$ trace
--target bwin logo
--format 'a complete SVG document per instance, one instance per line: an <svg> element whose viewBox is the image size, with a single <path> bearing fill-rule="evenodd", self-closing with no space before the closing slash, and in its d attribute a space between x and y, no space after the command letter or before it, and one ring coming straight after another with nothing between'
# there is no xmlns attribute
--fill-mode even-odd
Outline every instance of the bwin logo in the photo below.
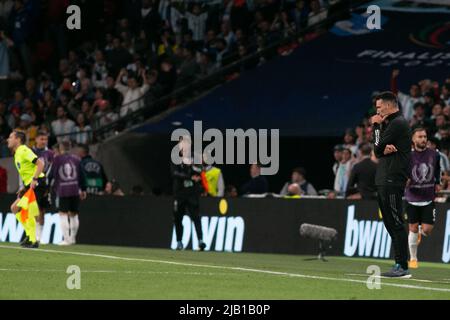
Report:
<svg viewBox="0 0 450 320"><path fill-rule="evenodd" d="M391 243L392 241L386 230L382 221L375 221L365 220L359 221L354 219L355 213L355 205L348 206L344 253L347 256L353 256L357 253L358 256L388 258L390 257Z"/></svg>
<svg viewBox="0 0 450 320"><path fill-rule="evenodd" d="M201 222L203 234L203 240L206 245L206 250L215 251L241 252L242 250L245 227L244 219L241 217L219 217L215 216L209 217L205 216L201 218ZM182 239L183 247L187 247L192 239L192 248L198 248L198 241L197 236L193 222L188 216L184 216L182 223L183 223L183 234ZM177 245L175 228L173 228L171 247L172 249L176 249ZM214 247L213 244L213 240L215 240Z"/></svg>
<svg viewBox="0 0 450 320"><path fill-rule="evenodd" d="M0 242L9 242L16 243L20 242L24 232L22 225L18 222L15 215L11 213L6 214L0 213ZM40 243L45 244L51 243L55 244L62 241L62 233L60 227L60 219L59 214L55 214L47 213L44 217L44 225L43 230L41 236Z"/></svg>

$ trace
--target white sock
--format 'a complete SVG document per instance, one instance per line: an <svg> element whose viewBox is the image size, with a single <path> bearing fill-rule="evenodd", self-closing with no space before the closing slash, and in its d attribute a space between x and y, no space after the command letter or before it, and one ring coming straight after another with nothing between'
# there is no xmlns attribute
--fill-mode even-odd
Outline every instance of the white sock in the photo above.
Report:
<svg viewBox="0 0 450 320"><path fill-rule="evenodd" d="M415 233L410 231L409 234L408 238L410 253L410 259L413 260L417 260L417 256L418 240L418 233Z"/></svg>
<svg viewBox="0 0 450 320"><path fill-rule="evenodd" d="M75 216L70 216L70 243L76 243L76 237L79 227L79 220L78 215L73 215Z"/></svg>
<svg viewBox="0 0 450 320"><path fill-rule="evenodd" d="M60 214L60 224L63 235L63 241L68 242L70 241L70 232L69 219L68 215L64 214Z"/></svg>
<svg viewBox="0 0 450 320"><path fill-rule="evenodd" d="M43 225L39 223L36 223L36 239L39 243L41 239L42 229L43 231Z"/></svg>

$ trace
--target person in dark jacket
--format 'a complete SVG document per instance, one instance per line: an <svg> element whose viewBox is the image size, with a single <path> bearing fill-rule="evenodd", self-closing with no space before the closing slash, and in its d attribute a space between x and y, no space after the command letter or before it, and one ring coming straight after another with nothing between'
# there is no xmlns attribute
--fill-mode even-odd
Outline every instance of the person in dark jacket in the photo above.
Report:
<svg viewBox="0 0 450 320"><path fill-rule="evenodd" d="M77 148L77 154L80 158L81 171L84 178L85 179L84 184L86 186L86 190L87 194L98 194L104 191L108 180L105 173L104 169L101 163L93 158L89 153L89 146L83 144L79 144Z"/></svg>
<svg viewBox="0 0 450 320"><path fill-rule="evenodd" d="M376 199L376 192L375 179L377 164L371 160L371 156L372 148L370 144L365 144L360 147L360 151L362 156L361 160L357 163L352 168L347 186L347 197L351 197L353 199ZM357 192L350 195L352 190Z"/></svg>
<svg viewBox="0 0 450 320"><path fill-rule="evenodd" d="M183 148L180 140L180 153L182 157L182 162L179 164L172 164L171 169L173 180L174 208L174 220L177 243L176 250L183 250L184 246L182 242L183 230L183 225L182 221L185 214L189 214L194 224L199 244L199 250L201 251L205 250L206 245L203 241L203 236L201 222L199 212L199 206L200 196L203 191L201 180L201 176L202 168L193 164L193 159L183 155Z"/></svg>
<svg viewBox="0 0 450 320"><path fill-rule="evenodd" d="M378 95L376 99L376 106L377 114L371 117L371 122L373 126L374 144L374 153L379 160L375 178L375 183L377 187L378 198L378 202L382 215L384 224L392 239L395 256L395 264L392 270L383 274L383 276L390 277L398 277L407 278L411 277L408 268L408 237L403 218L402 198L409 173L411 146L411 135L408 123L400 112L396 96L391 92L383 92Z"/></svg>
<svg viewBox="0 0 450 320"><path fill-rule="evenodd" d="M263 194L268 192L269 190L268 182L266 178L267 177L261 176L261 168L259 164L252 164L250 167L250 171L251 179L241 187L240 193L243 195L252 194Z"/></svg>

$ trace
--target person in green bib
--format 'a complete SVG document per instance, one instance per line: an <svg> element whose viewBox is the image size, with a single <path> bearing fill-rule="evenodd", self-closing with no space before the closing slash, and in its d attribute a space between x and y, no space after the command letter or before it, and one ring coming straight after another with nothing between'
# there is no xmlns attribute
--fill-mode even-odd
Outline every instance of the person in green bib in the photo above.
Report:
<svg viewBox="0 0 450 320"><path fill-rule="evenodd" d="M12 131L8 139L8 147L14 155L14 162L20 177L23 183L23 187L17 193L18 197L11 206L11 212L16 213L22 209L18 206L18 203L26 192L31 188L33 189L36 197L36 201L39 207L41 207L47 199L48 193L46 185L45 176L43 172L45 164L30 148L25 145L26 141L26 137L24 133L17 131ZM27 235L21 243L22 247L32 248L36 248L40 245L34 238Z"/></svg>

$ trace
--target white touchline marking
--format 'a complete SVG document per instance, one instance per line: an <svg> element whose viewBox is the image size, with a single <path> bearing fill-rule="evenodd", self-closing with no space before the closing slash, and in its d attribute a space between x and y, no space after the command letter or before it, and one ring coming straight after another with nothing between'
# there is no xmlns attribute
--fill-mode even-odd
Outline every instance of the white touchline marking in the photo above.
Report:
<svg viewBox="0 0 450 320"><path fill-rule="evenodd" d="M188 263L163 260L159 260L138 258L132 258L108 255L81 252L63 251L47 249L30 249L18 247L4 246L0 246L0 248L7 249L23 250L31 252L41 252L65 254L96 257L108 259L128 261L133 261L146 262L175 265L218 269L259 273L292 277L322 280L348 282L367 284L367 281L354 279L328 277L322 276L317 276L283 272L258 269L239 267L235 267L211 265ZM450 292L450 289L446 288L422 287L424 286L411 285L392 283L383 283L382 286L386 286L431 291Z"/></svg>
<svg viewBox="0 0 450 320"><path fill-rule="evenodd" d="M137 274L166 274L170 275L175 274L189 275L210 276L225 275L229 276L229 273L223 273L201 272L174 272L168 271L164 272L150 271L140 271L118 270L86 270L82 269L80 273L114 273ZM41 272L62 273L66 273L66 270L60 269L20 269L0 268L0 272Z"/></svg>
<svg viewBox="0 0 450 320"><path fill-rule="evenodd" d="M417 279L415 278L402 278L401 280L413 281L420 282L432 283L441 284L450 284L450 282L446 282L448 279L436 280ZM358 274L348 273L350 274L345 274L343 275L350 276L354 276L367 277L370 275L366 274ZM377 278L388 279L393 279L388 277L378 276L372 275L371 277Z"/></svg>

